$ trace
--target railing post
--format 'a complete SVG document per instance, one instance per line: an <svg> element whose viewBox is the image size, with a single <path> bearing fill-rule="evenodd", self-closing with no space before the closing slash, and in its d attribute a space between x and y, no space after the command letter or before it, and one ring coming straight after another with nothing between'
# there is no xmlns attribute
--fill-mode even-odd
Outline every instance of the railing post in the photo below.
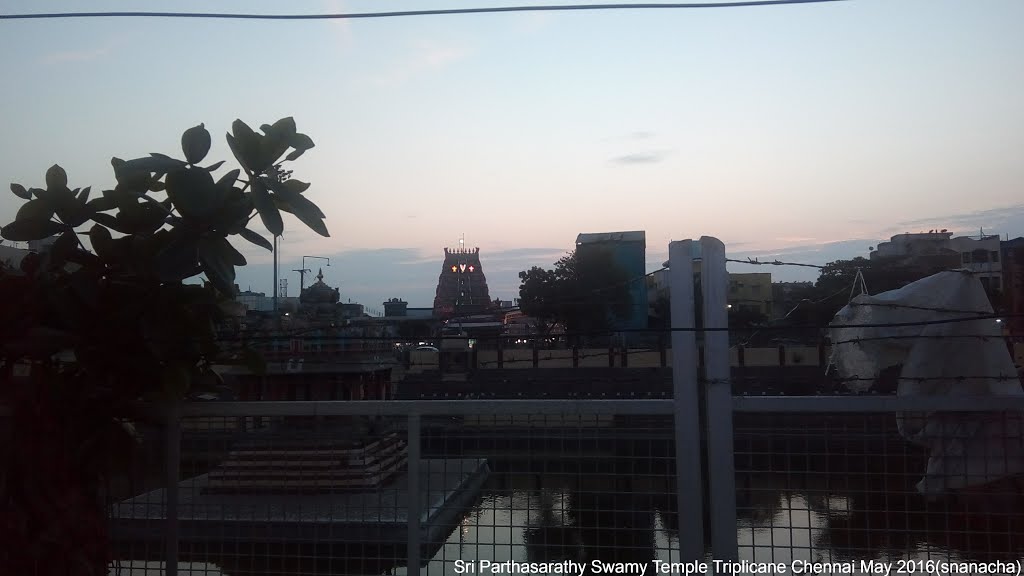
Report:
<svg viewBox="0 0 1024 576"><path fill-rule="evenodd" d="M421 418L419 414L410 414L408 418L407 443L407 475L408 479L407 488L408 493L407 516L408 523L407 568L406 575L411 576L418 576L420 572L421 535L420 520L422 509L420 494L421 439L420 434Z"/></svg>
<svg viewBox="0 0 1024 576"><path fill-rule="evenodd" d="M180 479L180 402L174 401L167 411L167 419L165 428L166 456L165 466L166 470L166 498L165 527L166 531L165 570L166 576L177 576L178 572L179 534L178 509L178 486Z"/></svg>
<svg viewBox="0 0 1024 576"><path fill-rule="evenodd" d="M778 347L778 360L779 366L786 366L786 354L785 345L781 344Z"/></svg>
<svg viewBox="0 0 1024 576"><path fill-rule="evenodd" d="M612 369L615 365L615 360L614 356L615 356L614 352L615 352L613 344L609 343L608 350L608 367Z"/></svg>
<svg viewBox="0 0 1024 576"><path fill-rule="evenodd" d="M533 368L539 368L539 353L538 344L536 340L533 340L532 355L532 364Z"/></svg>
<svg viewBox="0 0 1024 576"><path fill-rule="evenodd" d="M499 340L497 351L497 368L502 369L504 364L503 359L503 344L501 340Z"/></svg>
<svg viewBox="0 0 1024 576"><path fill-rule="evenodd" d="M572 368L579 368L579 350L578 346L573 345L572 348Z"/></svg>
<svg viewBox="0 0 1024 576"><path fill-rule="evenodd" d="M671 305L671 325L673 329L671 337L674 414L674 433L676 460L677 505L680 530L679 534L680 560L685 562L702 560L704 554L703 489L700 437L700 422L698 401L697 362L693 263L695 244L690 240L669 243L670 266L669 275Z"/></svg>
<svg viewBox="0 0 1024 576"><path fill-rule="evenodd" d="M824 339L820 339L818 345L818 365L821 367L825 367L828 361L827 356L825 343Z"/></svg>
<svg viewBox="0 0 1024 576"><path fill-rule="evenodd" d="M625 368L628 367L628 348L624 346L621 350L621 367Z"/></svg>
<svg viewBox="0 0 1024 576"><path fill-rule="evenodd" d="M745 367L745 348L743 344L739 344L737 347L737 358L739 367Z"/></svg>
<svg viewBox="0 0 1024 576"><path fill-rule="evenodd" d="M668 352L664 336L659 336L659 359L660 367L664 368L667 367L667 352Z"/></svg>
<svg viewBox="0 0 1024 576"><path fill-rule="evenodd" d="M706 392L708 474L712 553L712 557L718 560L738 561L733 423L733 415L728 331L705 331L704 338L705 374L708 381ZM704 322L706 327L721 328L728 326L727 300L728 286L725 246L719 239L711 237L701 237L701 280Z"/></svg>
<svg viewBox="0 0 1024 576"><path fill-rule="evenodd" d="M478 358L478 349L475 345L471 352L470 362L472 370L477 370L479 361Z"/></svg>

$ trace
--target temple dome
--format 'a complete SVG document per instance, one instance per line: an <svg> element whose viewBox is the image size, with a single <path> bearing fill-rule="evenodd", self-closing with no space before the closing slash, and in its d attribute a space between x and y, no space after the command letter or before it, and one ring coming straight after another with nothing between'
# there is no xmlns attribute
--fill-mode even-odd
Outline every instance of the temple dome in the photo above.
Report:
<svg viewBox="0 0 1024 576"><path fill-rule="evenodd" d="M317 278L317 282L302 291L300 295L300 303L305 304L335 304L339 302L340 298L340 294L338 288L332 288L323 282L323 278L322 269L320 269Z"/></svg>

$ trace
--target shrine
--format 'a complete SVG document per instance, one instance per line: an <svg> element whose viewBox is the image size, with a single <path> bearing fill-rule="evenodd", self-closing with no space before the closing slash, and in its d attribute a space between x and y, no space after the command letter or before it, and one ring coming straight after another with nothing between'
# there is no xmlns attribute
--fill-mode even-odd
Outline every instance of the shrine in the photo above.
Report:
<svg viewBox="0 0 1024 576"><path fill-rule="evenodd" d="M486 279L481 265L479 248L469 249L464 248L465 239L460 239L460 247L456 249L444 248L445 256L438 282L434 303L434 315L438 318L450 318L455 315L478 314L488 311L492 306Z"/></svg>

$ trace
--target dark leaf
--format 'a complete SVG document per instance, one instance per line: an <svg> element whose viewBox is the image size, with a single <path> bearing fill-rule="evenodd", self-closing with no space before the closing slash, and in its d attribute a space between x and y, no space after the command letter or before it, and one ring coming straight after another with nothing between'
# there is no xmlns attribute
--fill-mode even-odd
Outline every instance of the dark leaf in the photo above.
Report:
<svg viewBox="0 0 1024 576"><path fill-rule="evenodd" d="M244 256L225 238L223 242L222 250L225 250L229 258L229 261L235 266L245 266L247 262Z"/></svg>
<svg viewBox="0 0 1024 576"><path fill-rule="evenodd" d="M300 194L290 191L281 183L275 183L274 188L277 197L281 199L288 207L288 211L295 215L296 217L310 228L319 234L325 237L329 237L329 233L323 220L325 217L324 213L312 202Z"/></svg>
<svg viewBox="0 0 1024 576"><path fill-rule="evenodd" d="M267 163L268 166L276 163L289 148L296 133L295 121L290 117L279 120L266 130L266 136L263 140L262 145L263 158Z"/></svg>
<svg viewBox="0 0 1024 576"><path fill-rule="evenodd" d="M94 267L102 264L102 262L95 254L82 250L77 250L69 254L67 260L70 262L78 264L84 267Z"/></svg>
<svg viewBox="0 0 1024 576"><path fill-rule="evenodd" d="M200 168L192 168L168 174L166 181L168 198L172 201L174 206L184 218L198 219L205 222L222 206L224 198L224 190L216 186L210 173Z"/></svg>
<svg viewBox="0 0 1024 576"><path fill-rule="evenodd" d="M217 186L224 186L229 187L233 186L237 181L240 174L240 169L233 169L225 174L216 182Z"/></svg>
<svg viewBox="0 0 1024 576"><path fill-rule="evenodd" d="M265 375L267 371L267 365L266 361L260 352L251 349L247 347L243 349L242 354L244 363L253 374L259 376Z"/></svg>
<svg viewBox="0 0 1024 576"><path fill-rule="evenodd" d="M267 240L257 233L245 227L240 233L242 237L252 243L262 247L269 251L273 251L273 246L270 241Z"/></svg>
<svg viewBox="0 0 1024 576"><path fill-rule="evenodd" d="M147 158L140 158L124 162L119 169L115 167L115 173L119 181L128 177L128 179L142 175L148 175L152 173L165 174L181 170L186 166L185 162L162 155L152 155Z"/></svg>
<svg viewBox="0 0 1024 576"><path fill-rule="evenodd" d="M117 203L113 195L104 195L104 196L92 199L86 203L87 208L94 213L104 212L113 209L117 207ZM104 191L108 193L113 191Z"/></svg>
<svg viewBox="0 0 1024 576"><path fill-rule="evenodd" d="M283 183L283 186L289 190L297 194L300 194L306 191L310 186L310 184L294 179L289 179Z"/></svg>
<svg viewBox="0 0 1024 576"><path fill-rule="evenodd" d="M48 238L65 230L67 226L50 220L18 220L0 229L0 236L8 240L15 241L30 241Z"/></svg>
<svg viewBox="0 0 1024 576"><path fill-rule="evenodd" d="M315 145L310 137L304 134L296 133L292 138L290 142L291 147L297 150L305 151L313 148Z"/></svg>
<svg viewBox="0 0 1024 576"><path fill-rule="evenodd" d="M113 241L109 230L103 226L96 224L90 229L89 234L90 241L94 250L98 256L104 259L109 259L113 254Z"/></svg>
<svg viewBox="0 0 1024 576"><path fill-rule="evenodd" d="M254 132L249 126L239 119L232 124L232 134L228 135L228 142L237 160L249 172L261 172L270 164L263 159L261 148L261 137Z"/></svg>
<svg viewBox="0 0 1024 576"><path fill-rule="evenodd" d="M67 188L68 180L67 175L63 168L55 164L47 170L45 178L48 189L60 189Z"/></svg>
<svg viewBox="0 0 1024 576"><path fill-rule="evenodd" d="M233 249L224 237L204 237L199 240L198 249L199 258L206 276L218 291L227 296L235 296L234 282L235 278L235 269L231 262L233 257L231 253Z"/></svg>
<svg viewBox="0 0 1024 576"><path fill-rule="evenodd" d="M122 224L120 213L117 217L116 216L104 213L97 213L92 215L92 219L98 224L102 225L102 226L122 233L129 234L133 232L128 227Z"/></svg>
<svg viewBox="0 0 1024 576"><path fill-rule="evenodd" d="M183 153L187 162L194 165L203 160L209 151L211 146L211 137L209 132L205 129L204 124L200 124L185 131L182 136L181 143Z"/></svg>
<svg viewBox="0 0 1024 576"><path fill-rule="evenodd" d="M213 172L220 168L225 162L226 161L219 161L203 169L207 170L209 172Z"/></svg>
<svg viewBox="0 0 1024 576"><path fill-rule="evenodd" d="M166 188L165 182L155 179L154 179L148 187L148 190L154 192L164 191Z"/></svg>
<svg viewBox="0 0 1024 576"><path fill-rule="evenodd" d="M290 161L294 161L300 157L304 154L305 150L294 150L286 156L286 160Z"/></svg>
<svg viewBox="0 0 1024 576"><path fill-rule="evenodd" d="M277 206L273 201L264 184L261 179L254 179L252 189L252 197L254 206L259 213L262 221L267 230L274 236L280 236L283 231L283 222Z"/></svg>
<svg viewBox="0 0 1024 576"><path fill-rule="evenodd" d="M54 268L62 268L67 261L68 256L78 247L78 241L77 234L72 230L68 230L63 233L55 242L48 254L50 261L49 265Z"/></svg>
<svg viewBox="0 0 1024 576"><path fill-rule="evenodd" d="M27 202L19 209L16 215L16 220L50 220L53 216L55 211L53 205L45 200L41 199L35 199Z"/></svg>
<svg viewBox="0 0 1024 576"><path fill-rule="evenodd" d="M121 210L117 217L118 230L126 233L146 236L152 234L161 228L166 221L167 213L162 206L151 203L134 205L130 210Z"/></svg>
<svg viewBox="0 0 1024 576"><path fill-rule="evenodd" d="M28 200L32 200L32 194L24 188L26 187L19 184L12 183L10 186L11 191L17 196L23 199Z"/></svg>
<svg viewBox="0 0 1024 576"><path fill-rule="evenodd" d="M157 255L156 261L159 277L162 282L178 282L193 275L197 265L198 255L198 243L195 238L180 234L170 242L170 244Z"/></svg>
<svg viewBox="0 0 1024 576"><path fill-rule="evenodd" d="M22 272L30 276L34 276L40 266L42 258L37 252L31 252L23 257L19 266Z"/></svg>
<svg viewBox="0 0 1024 576"><path fill-rule="evenodd" d="M91 187L85 187L78 196L78 200L83 203L87 203L88 202L91 190Z"/></svg>

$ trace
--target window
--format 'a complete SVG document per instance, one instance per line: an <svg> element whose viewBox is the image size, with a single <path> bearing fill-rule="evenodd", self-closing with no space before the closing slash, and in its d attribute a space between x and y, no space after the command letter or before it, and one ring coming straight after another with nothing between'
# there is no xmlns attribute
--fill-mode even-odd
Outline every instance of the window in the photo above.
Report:
<svg viewBox="0 0 1024 576"><path fill-rule="evenodd" d="M971 254L971 260L975 263L985 263L989 262L989 252L983 249L974 250Z"/></svg>
<svg viewBox="0 0 1024 576"><path fill-rule="evenodd" d="M991 262L999 262L999 252L997 251L992 251L991 253L990 251L990 256Z"/></svg>
<svg viewBox="0 0 1024 576"><path fill-rule="evenodd" d="M965 252L963 253L962 254L962 263L967 264L971 263L971 256L970 252Z"/></svg>

